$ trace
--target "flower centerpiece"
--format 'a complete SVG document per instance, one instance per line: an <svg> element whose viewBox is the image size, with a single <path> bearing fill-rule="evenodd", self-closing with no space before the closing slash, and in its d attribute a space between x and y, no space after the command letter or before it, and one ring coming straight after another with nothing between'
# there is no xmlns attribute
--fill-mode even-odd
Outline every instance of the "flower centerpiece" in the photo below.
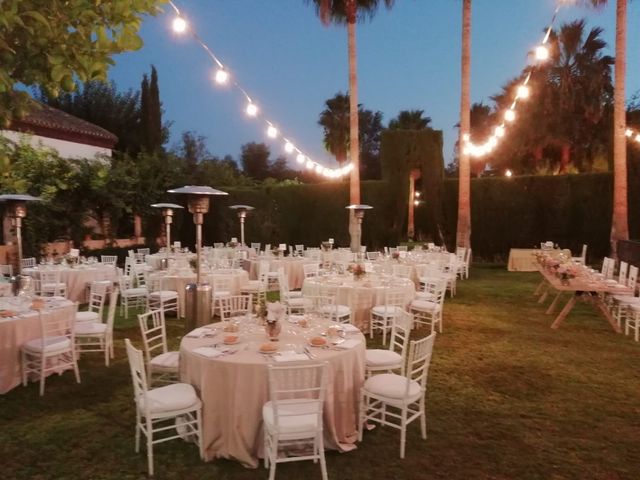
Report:
<svg viewBox="0 0 640 480"><path fill-rule="evenodd" d="M75 256L68 254L64 256L64 262L71 268L73 268L74 265L78 263L78 256Z"/></svg>
<svg viewBox="0 0 640 480"><path fill-rule="evenodd" d="M393 251L391 255L392 259L399 261L400 259L400 252L398 251Z"/></svg>
<svg viewBox="0 0 640 480"><path fill-rule="evenodd" d="M274 257L280 257L280 256L282 252L279 248L272 248L272 250L271 251Z"/></svg>
<svg viewBox="0 0 640 480"><path fill-rule="evenodd" d="M576 272L572 265L568 264L559 264L556 270L556 275L560 280L562 285L568 285L571 279L576 278Z"/></svg>
<svg viewBox="0 0 640 480"><path fill-rule="evenodd" d="M321 244L322 250L326 252L330 251L331 250L333 245L331 242L327 241L323 241Z"/></svg>
<svg viewBox="0 0 640 480"><path fill-rule="evenodd" d="M352 273L354 278L354 280L360 280L366 273L366 271L363 265L359 263L352 263L348 268L348 272Z"/></svg>
<svg viewBox="0 0 640 480"><path fill-rule="evenodd" d="M236 248L238 246L238 242L233 240L229 242L228 242L227 246L231 248Z"/></svg>
<svg viewBox="0 0 640 480"><path fill-rule="evenodd" d="M264 324L267 335L271 341L277 341L281 328L280 320L284 318L286 311L285 306L279 302L271 302L267 303L263 300L257 304L255 309L257 317L262 320L263 325Z"/></svg>

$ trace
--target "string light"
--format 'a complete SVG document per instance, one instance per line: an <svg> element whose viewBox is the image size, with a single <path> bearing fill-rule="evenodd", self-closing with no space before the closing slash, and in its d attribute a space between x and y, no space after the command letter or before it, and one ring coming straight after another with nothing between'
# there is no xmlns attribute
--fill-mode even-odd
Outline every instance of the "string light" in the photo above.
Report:
<svg viewBox="0 0 640 480"><path fill-rule="evenodd" d="M548 59L549 57L549 51L547 47L543 45L541 45L535 48L535 56L537 60L544 61Z"/></svg>
<svg viewBox="0 0 640 480"><path fill-rule="evenodd" d="M509 109L505 111L504 115L504 119L508 122L512 122L515 120L516 114L515 116L515 111L511 109Z"/></svg>
<svg viewBox="0 0 640 480"><path fill-rule="evenodd" d="M179 34L184 33L187 29L187 24L186 20L179 16L175 18L174 19L172 23L172 28L175 32Z"/></svg>
<svg viewBox="0 0 640 480"><path fill-rule="evenodd" d="M505 172L505 176L508 177L512 177L513 174L511 170L509 169L508 168Z"/></svg>
<svg viewBox="0 0 640 480"><path fill-rule="evenodd" d="M524 85L520 85L517 89L517 98L522 99L527 99L530 95L530 90L528 86Z"/></svg>
<svg viewBox="0 0 640 480"><path fill-rule="evenodd" d="M169 0L169 4L176 15L172 22L172 28L174 32L181 34L188 31L193 39L200 45L210 58L216 67L214 78L216 84L223 85L230 83L243 95L247 103L245 110L246 114L251 117L259 117L259 112L258 107L254 104L251 98L247 92L237 81L233 79L228 70L207 44L199 37L194 28L189 26L182 13L173 0ZM353 169L352 163L339 168L327 168L312 160L291 141L283 138L285 142L284 147L284 151L288 154L292 154L297 151L296 159L299 164L305 164L308 170L314 171L328 178L338 178L349 174ZM279 134L278 131L269 120L262 118L267 126L267 135L271 138L277 138Z"/></svg>
<svg viewBox="0 0 640 480"><path fill-rule="evenodd" d="M215 80L217 84L223 85L227 83L229 76L228 72L226 70L222 69L218 69L215 74Z"/></svg>

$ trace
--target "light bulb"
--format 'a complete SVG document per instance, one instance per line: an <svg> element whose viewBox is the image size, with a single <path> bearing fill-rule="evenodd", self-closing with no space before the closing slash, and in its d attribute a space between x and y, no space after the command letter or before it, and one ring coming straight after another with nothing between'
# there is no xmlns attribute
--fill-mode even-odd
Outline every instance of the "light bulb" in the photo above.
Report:
<svg viewBox="0 0 640 480"><path fill-rule="evenodd" d="M530 88L524 85L520 85L517 90L517 97L523 99L527 99L530 95Z"/></svg>
<svg viewBox="0 0 640 480"><path fill-rule="evenodd" d="M181 17L177 17L173 20L172 25L172 27L175 33L183 33L185 32L187 28L187 24L186 20Z"/></svg>
<svg viewBox="0 0 640 480"><path fill-rule="evenodd" d="M640 134L638 134L637 136L636 134L635 140L636 142L640 142Z"/></svg>
<svg viewBox="0 0 640 480"><path fill-rule="evenodd" d="M495 133L494 131L495 136L499 138L504 137L505 133L505 130L503 126L499 126L495 128Z"/></svg>
<svg viewBox="0 0 640 480"><path fill-rule="evenodd" d="M541 46L536 47L535 52L536 59L542 61L547 60L549 57L549 52L548 48L543 45L539 45Z"/></svg>
<svg viewBox="0 0 640 480"><path fill-rule="evenodd" d="M215 75L215 79L216 83L221 84L226 84L228 80L229 76L228 72L224 69L220 69L216 71Z"/></svg>
<svg viewBox="0 0 640 480"><path fill-rule="evenodd" d="M515 116L515 111L511 109L509 109L505 111L504 115L504 119L509 122L513 122L515 120L516 114Z"/></svg>
<svg viewBox="0 0 640 480"><path fill-rule="evenodd" d="M469 134L465 134L462 136L462 140L465 142L469 142L470 139L470 135Z"/></svg>
<svg viewBox="0 0 640 480"><path fill-rule="evenodd" d="M306 160L304 155L300 153L301 154L298 154L296 158L297 162L301 164L305 162L305 160Z"/></svg>
<svg viewBox="0 0 640 480"><path fill-rule="evenodd" d="M625 135L628 137L632 137L633 135L633 131L630 129L628 129L625 131Z"/></svg>
<svg viewBox="0 0 640 480"><path fill-rule="evenodd" d="M285 144L284 149L286 153L292 153L294 150L294 145L291 143L287 141Z"/></svg>
<svg viewBox="0 0 640 480"><path fill-rule="evenodd" d="M419 198L421 194L422 193L418 191L417 190L414 194L416 198Z"/></svg>
<svg viewBox="0 0 640 480"><path fill-rule="evenodd" d="M307 169L311 170L312 169L314 168L314 162L313 162L310 160L308 160L306 164Z"/></svg>
<svg viewBox="0 0 640 480"><path fill-rule="evenodd" d="M323 167L320 165L316 165L315 168L316 173L318 173L319 174L323 172Z"/></svg>
<svg viewBox="0 0 640 480"><path fill-rule="evenodd" d="M417 206L418 206L420 202L418 201L420 200L414 200L414 205Z"/></svg>
<svg viewBox="0 0 640 480"><path fill-rule="evenodd" d="M256 116L258 111L257 107L252 103L249 103L246 108L246 113L250 116Z"/></svg>
<svg viewBox="0 0 640 480"><path fill-rule="evenodd" d="M512 177L512 175L513 175L511 170L509 169L507 169L505 173L505 176L508 177Z"/></svg>
<svg viewBox="0 0 640 480"><path fill-rule="evenodd" d="M269 126L267 130L267 135L271 138L276 138L278 133L278 131L275 127L271 126Z"/></svg>

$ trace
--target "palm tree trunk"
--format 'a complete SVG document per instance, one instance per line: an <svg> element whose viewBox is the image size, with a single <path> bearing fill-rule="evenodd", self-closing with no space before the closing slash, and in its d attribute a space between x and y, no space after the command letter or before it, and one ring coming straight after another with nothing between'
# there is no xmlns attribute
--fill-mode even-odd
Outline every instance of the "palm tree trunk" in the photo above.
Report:
<svg viewBox="0 0 640 480"><path fill-rule="evenodd" d="M350 204L360 204L360 180L359 157L359 140L358 107L357 65L356 46L356 7L355 0L349 0L348 39L349 83L350 111L350 158L353 168L350 175ZM352 251L357 252L360 250L361 237L361 231L353 210L349 210L349 222L350 246Z"/></svg>
<svg viewBox="0 0 640 480"><path fill-rule="evenodd" d="M459 138L460 151L459 156L459 177L458 216L456 242L456 246L470 247L471 229L470 192L470 157L464 150L463 138L470 133L470 87L471 33L471 0L463 0L462 42L461 65L461 102Z"/></svg>
<svg viewBox="0 0 640 480"><path fill-rule="evenodd" d="M626 138L625 136L626 122L625 93L626 58L627 14L627 0L617 0L616 19L615 87L614 92L614 180L612 225L610 238L612 255L617 259L617 241L629 239L628 223L627 166Z"/></svg>

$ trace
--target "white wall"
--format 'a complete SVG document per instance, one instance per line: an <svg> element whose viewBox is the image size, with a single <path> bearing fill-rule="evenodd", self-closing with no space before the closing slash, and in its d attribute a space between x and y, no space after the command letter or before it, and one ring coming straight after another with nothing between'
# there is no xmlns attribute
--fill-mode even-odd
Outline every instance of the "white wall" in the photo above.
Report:
<svg viewBox="0 0 640 480"><path fill-rule="evenodd" d="M17 143L25 139L30 144L35 147L42 146L51 148L57 151L62 158L72 158L87 159L96 158L102 156L112 157L112 149L77 143L73 142L35 135L26 134L19 132L7 130L0 130L0 135L8 139Z"/></svg>

